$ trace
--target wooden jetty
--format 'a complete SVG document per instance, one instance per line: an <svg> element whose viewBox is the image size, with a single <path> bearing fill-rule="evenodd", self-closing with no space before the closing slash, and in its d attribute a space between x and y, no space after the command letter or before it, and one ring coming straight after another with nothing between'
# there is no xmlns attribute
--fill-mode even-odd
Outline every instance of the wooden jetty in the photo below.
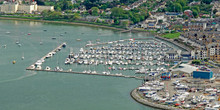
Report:
<svg viewBox="0 0 220 110"><path fill-rule="evenodd" d="M93 75L106 76L119 77L130 78L139 79L143 80L143 77L134 76L130 76L117 74L107 74L93 73L87 73L81 72L67 71L69 70L65 71L67 70L59 71L52 70L38 69L32 69L30 65L29 67L26 68L26 70L37 71L53 72L61 73L65 73L78 74L80 74ZM58 51L61 47L62 49L62 46L66 44L65 42L63 43L47 54L40 59L46 59L46 57L49 53ZM34 64L36 63L32 64L32 65L36 65Z"/></svg>

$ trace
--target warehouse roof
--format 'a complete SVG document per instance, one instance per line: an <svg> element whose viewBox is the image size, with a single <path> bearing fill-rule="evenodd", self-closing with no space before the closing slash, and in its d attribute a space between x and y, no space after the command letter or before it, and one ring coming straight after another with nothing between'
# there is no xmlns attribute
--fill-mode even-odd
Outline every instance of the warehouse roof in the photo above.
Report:
<svg viewBox="0 0 220 110"><path fill-rule="evenodd" d="M191 74L192 72L197 70L198 68L197 67L186 64L181 64L179 65L180 67L172 70L172 72L180 71L186 73Z"/></svg>

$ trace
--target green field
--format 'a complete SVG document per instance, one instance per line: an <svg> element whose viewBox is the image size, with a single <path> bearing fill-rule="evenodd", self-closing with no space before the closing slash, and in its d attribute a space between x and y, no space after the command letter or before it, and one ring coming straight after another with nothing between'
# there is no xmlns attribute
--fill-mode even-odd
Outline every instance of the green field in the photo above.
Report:
<svg viewBox="0 0 220 110"><path fill-rule="evenodd" d="M179 37L180 36L180 32L176 32L178 33L170 33L162 35L162 37L163 37L170 39L174 39Z"/></svg>

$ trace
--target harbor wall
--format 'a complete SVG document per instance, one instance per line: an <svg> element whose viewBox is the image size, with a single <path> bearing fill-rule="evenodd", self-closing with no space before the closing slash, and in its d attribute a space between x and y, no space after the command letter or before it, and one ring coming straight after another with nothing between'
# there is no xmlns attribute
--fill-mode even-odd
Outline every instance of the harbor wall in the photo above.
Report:
<svg viewBox="0 0 220 110"><path fill-rule="evenodd" d="M136 88L130 92L131 97L139 103L147 106L159 109L168 110L182 110L180 108L170 107L165 105L159 104L154 103L147 100L141 97L139 93L137 92L137 88Z"/></svg>
<svg viewBox="0 0 220 110"><path fill-rule="evenodd" d="M188 47L182 44L178 43L173 40L167 39L159 36L155 36L155 38L163 40L173 44L189 52L191 52L191 49Z"/></svg>

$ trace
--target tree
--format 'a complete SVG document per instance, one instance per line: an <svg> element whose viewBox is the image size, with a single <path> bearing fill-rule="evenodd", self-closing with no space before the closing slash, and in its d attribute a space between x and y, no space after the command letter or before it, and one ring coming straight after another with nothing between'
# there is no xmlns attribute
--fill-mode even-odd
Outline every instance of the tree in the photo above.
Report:
<svg viewBox="0 0 220 110"><path fill-rule="evenodd" d="M72 3L70 1L64 0L63 3L62 11L63 10L72 9L73 7Z"/></svg>
<svg viewBox="0 0 220 110"><path fill-rule="evenodd" d="M197 16L199 15L197 10L193 9L192 12L194 13L192 13L195 18L199 17Z"/></svg>
<svg viewBox="0 0 220 110"><path fill-rule="evenodd" d="M83 6L84 4L87 10L92 8L93 7L98 7L98 3L95 3L99 1L100 0L86 0L83 2Z"/></svg>
<svg viewBox="0 0 220 110"><path fill-rule="evenodd" d="M49 11L47 10L43 10L41 13L42 17L44 18L48 17Z"/></svg>
<svg viewBox="0 0 220 110"><path fill-rule="evenodd" d="M120 23L118 18L115 18L114 20L114 24L118 25Z"/></svg>
<svg viewBox="0 0 220 110"><path fill-rule="evenodd" d="M182 12L182 5L181 7L180 3L175 3L174 8L176 9L173 11L178 12Z"/></svg>
<svg viewBox="0 0 220 110"><path fill-rule="evenodd" d="M81 17L79 13L74 13L73 16L73 20L80 19Z"/></svg>
<svg viewBox="0 0 220 110"><path fill-rule="evenodd" d="M72 13L72 11L70 10L65 10L65 13Z"/></svg>
<svg viewBox="0 0 220 110"><path fill-rule="evenodd" d="M127 28L129 24L129 22L127 21L122 21L121 24L124 28Z"/></svg>
<svg viewBox="0 0 220 110"><path fill-rule="evenodd" d="M162 18L161 20L158 20L159 25L160 24L164 23L163 22Z"/></svg>
<svg viewBox="0 0 220 110"><path fill-rule="evenodd" d="M134 22L132 23L136 23L140 22L140 15L136 14L134 14L133 18L130 19Z"/></svg>
<svg viewBox="0 0 220 110"><path fill-rule="evenodd" d="M111 9L111 16L112 18L119 17L119 19L124 12L125 11L121 8L120 8L115 7Z"/></svg>
<svg viewBox="0 0 220 110"><path fill-rule="evenodd" d="M100 14L102 15L100 16L105 17L106 15L106 13L104 12Z"/></svg>
<svg viewBox="0 0 220 110"><path fill-rule="evenodd" d="M59 7L58 8L57 6L56 11L60 11L59 12L63 10Z"/></svg>
<svg viewBox="0 0 220 110"><path fill-rule="evenodd" d="M191 8L188 6L184 6L183 9L183 11L188 10Z"/></svg>
<svg viewBox="0 0 220 110"><path fill-rule="evenodd" d="M73 8L79 8L80 6L80 4L78 3L74 4L73 3Z"/></svg>
<svg viewBox="0 0 220 110"><path fill-rule="evenodd" d="M141 15L139 16L140 20L141 21L145 20L145 16Z"/></svg>
<svg viewBox="0 0 220 110"><path fill-rule="evenodd" d="M181 4L182 7L186 6L186 0L178 0L177 2Z"/></svg>
<svg viewBox="0 0 220 110"><path fill-rule="evenodd" d="M39 0L36 0L37 4L40 5L45 5L43 1Z"/></svg>
<svg viewBox="0 0 220 110"><path fill-rule="evenodd" d="M168 0L166 6L166 8L167 6L166 11L171 12L175 11L174 10L174 3L172 1Z"/></svg>
<svg viewBox="0 0 220 110"><path fill-rule="evenodd" d="M49 16L50 19L56 19L60 18L62 14L60 13L62 12L58 12L54 11L50 13Z"/></svg>
<svg viewBox="0 0 220 110"><path fill-rule="evenodd" d="M91 9L93 17L94 16L98 16L99 11L98 7L92 7Z"/></svg>
<svg viewBox="0 0 220 110"><path fill-rule="evenodd" d="M192 64L195 64L200 65L201 63L201 61L199 60L194 60L193 59Z"/></svg>
<svg viewBox="0 0 220 110"><path fill-rule="evenodd" d="M191 8L194 9L198 12L200 12L200 8L198 6L195 6Z"/></svg>
<svg viewBox="0 0 220 110"><path fill-rule="evenodd" d="M213 10L213 14L215 14L219 11L216 9L215 9Z"/></svg>
<svg viewBox="0 0 220 110"><path fill-rule="evenodd" d="M202 0L203 3L210 4L212 1L213 0Z"/></svg>
<svg viewBox="0 0 220 110"><path fill-rule="evenodd" d="M104 5L101 5L101 9L106 10L107 9L107 5L106 4L102 4Z"/></svg>

